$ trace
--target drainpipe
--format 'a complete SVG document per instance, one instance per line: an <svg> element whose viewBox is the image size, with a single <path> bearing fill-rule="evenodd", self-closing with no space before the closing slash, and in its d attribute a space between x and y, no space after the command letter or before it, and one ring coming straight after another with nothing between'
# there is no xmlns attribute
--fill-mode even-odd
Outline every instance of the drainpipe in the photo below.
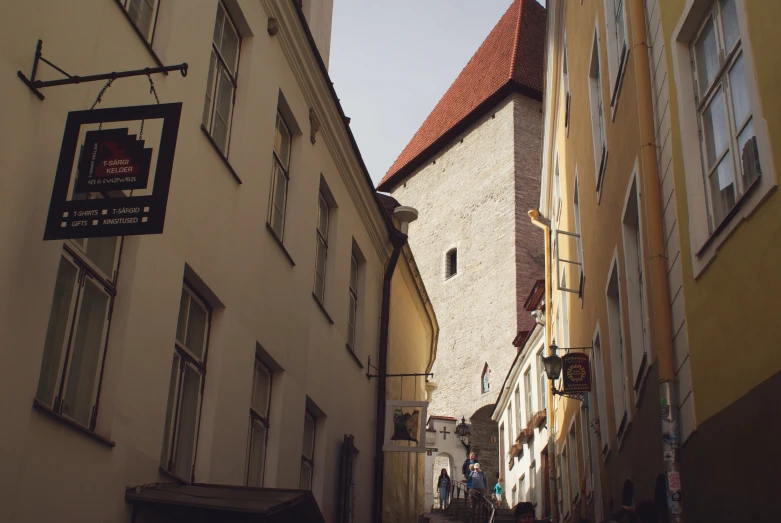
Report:
<svg viewBox="0 0 781 523"><path fill-rule="evenodd" d="M389 223L390 232L389 237L393 250L386 266L383 280L381 310L379 348L377 372L378 376L378 385L376 406L377 418L375 439L374 496L373 513L373 522L382 523L383 492L384 486L384 458L383 443L385 431L386 403L386 383L389 329L391 286L392 279L401 251L407 241L408 224L417 218L417 211L410 207L402 207L395 208L394 214L400 222L401 232Z"/></svg>
<svg viewBox="0 0 781 523"><path fill-rule="evenodd" d="M643 0L630 0L629 19L635 43L633 50L638 102L638 125L640 130L642 171L642 201L645 208L648 245L648 255L646 262L648 267L652 328L652 338L657 347L662 426L663 456L665 467L667 494L670 522L683 522L680 500L680 466L678 453L679 447L676 374L672 341L672 326L665 251L663 212L655 140L649 59Z"/></svg>
<svg viewBox="0 0 781 523"><path fill-rule="evenodd" d="M552 356L551 349L551 311L552 295L550 278L551 272L551 232L550 227L539 220L539 212L531 209L528 214L533 224L544 231L545 266L545 350L548 357ZM558 506L556 500L557 495L555 469L555 440L554 436L555 422L553 407L553 395L552 390L553 382L549 380L549 386L547 391L548 431L549 438L548 449L548 466L550 501L550 512L554 523L558 521Z"/></svg>

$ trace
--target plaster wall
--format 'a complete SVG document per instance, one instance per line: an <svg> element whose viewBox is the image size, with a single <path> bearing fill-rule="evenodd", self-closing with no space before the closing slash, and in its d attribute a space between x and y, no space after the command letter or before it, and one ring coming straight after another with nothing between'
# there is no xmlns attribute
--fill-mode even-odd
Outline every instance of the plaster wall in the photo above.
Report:
<svg viewBox="0 0 781 523"><path fill-rule="evenodd" d="M17 522L62 521L96 522L129 521L130 507L123 500L125 487L172 479L158 471L178 310L184 277L214 306L194 481L244 485L253 361L258 343L279 368L273 379L265 487L298 488L306 401L318 409L313 492L327 521L335 520L342 435L351 432L361 453L356 470L356 521L368 520L371 506L376 385L347 350L348 283L353 240L364 256L357 351L359 361L376 356L382 275L390 248L379 210L348 145L341 122L331 123L327 90L312 79L318 77L291 5L243 0L227 2L243 35L228 162L242 182L235 178L200 128L217 0L162 2L152 49L164 64L189 63L188 77L174 73L153 77L161 102L184 102L163 235L125 238L101 388L96 433L116 443L113 448L31 407L36 391L53 292L63 241L41 241L67 111L88 109L103 85L96 83L46 89L43 103L16 77L17 69L29 73L37 38L44 39L44 56L72 74L91 74L155 66L156 61L114 0L85 0L75 4L34 1L0 5L0 89L4 94L0 106L4 121L16 123L0 128L0 154L5 159L0 188L0 391L4 399L4 429L0 434L0 520ZM265 227L268 212L274 125L280 92L302 132L293 138L284 251ZM332 214L323 312L312 297L318 189L322 175L337 205ZM100 108L154 103L146 77L117 80L104 96ZM415 352L430 341L423 329L402 327ZM323 124L314 144L309 141L308 108L319 110ZM265 30L272 11L281 22L280 33L272 39ZM48 80L60 75L41 64L38 78ZM402 311L412 299L393 305Z"/></svg>

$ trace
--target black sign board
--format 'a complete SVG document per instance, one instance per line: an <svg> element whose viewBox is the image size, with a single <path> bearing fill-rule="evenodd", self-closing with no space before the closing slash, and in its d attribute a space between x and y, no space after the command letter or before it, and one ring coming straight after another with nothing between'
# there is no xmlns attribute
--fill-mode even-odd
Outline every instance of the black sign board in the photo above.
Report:
<svg viewBox="0 0 781 523"><path fill-rule="evenodd" d="M182 103L163 104L69 112L66 123L43 240L134 235L159 234L163 231ZM79 143L83 126L116 122L133 123L149 122L162 119L162 128L157 146L157 161L152 172L153 147L146 147L145 142L129 132L129 127L91 130L84 133L83 143ZM137 196L126 195L123 191L149 189L150 172L154 174L151 190ZM105 198L87 199L87 193L102 193Z"/></svg>
<svg viewBox="0 0 781 523"><path fill-rule="evenodd" d="M591 391L591 377L589 356L583 353L570 353L562 356L563 381L561 393L581 393Z"/></svg>

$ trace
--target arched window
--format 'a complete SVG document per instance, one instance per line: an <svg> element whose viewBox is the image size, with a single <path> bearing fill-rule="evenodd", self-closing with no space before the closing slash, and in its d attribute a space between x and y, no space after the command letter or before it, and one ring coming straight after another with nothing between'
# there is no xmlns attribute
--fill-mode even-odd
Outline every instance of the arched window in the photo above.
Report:
<svg viewBox="0 0 781 523"><path fill-rule="evenodd" d="M481 392L486 393L490 391L491 383L491 371L486 362L482 371L481 382Z"/></svg>
<svg viewBox="0 0 781 523"><path fill-rule="evenodd" d="M457 249L452 247L446 254L445 279L449 278L457 274Z"/></svg>

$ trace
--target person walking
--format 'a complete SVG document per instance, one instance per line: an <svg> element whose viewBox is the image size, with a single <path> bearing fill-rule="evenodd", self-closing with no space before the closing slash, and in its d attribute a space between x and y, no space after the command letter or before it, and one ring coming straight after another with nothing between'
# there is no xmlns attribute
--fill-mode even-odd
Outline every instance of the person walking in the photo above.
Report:
<svg viewBox="0 0 781 523"><path fill-rule="evenodd" d="M475 497L479 495L486 496L488 482L484 472L482 471L479 463L475 463L473 472L470 474L471 482L470 492L473 492Z"/></svg>
<svg viewBox="0 0 781 523"><path fill-rule="evenodd" d="M449 501L450 489L451 485L451 481L446 469L443 468L439 477L437 485L439 492L439 505L442 510L446 509Z"/></svg>
<svg viewBox="0 0 781 523"><path fill-rule="evenodd" d="M465 461L462 466L462 473L465 480L468 481L471 470L470 465L474 465L477 461L476 460L476 455L474 452L470 452L469 457Z"/></svg>
<svg viewBox="0 0 781 523"><path fill-rule="evenodd" d="M499 477L497 482L494 487L494 500L495 498L497 508L501 508L503 490L502 483L502 479L503 478Z"/></svg>

